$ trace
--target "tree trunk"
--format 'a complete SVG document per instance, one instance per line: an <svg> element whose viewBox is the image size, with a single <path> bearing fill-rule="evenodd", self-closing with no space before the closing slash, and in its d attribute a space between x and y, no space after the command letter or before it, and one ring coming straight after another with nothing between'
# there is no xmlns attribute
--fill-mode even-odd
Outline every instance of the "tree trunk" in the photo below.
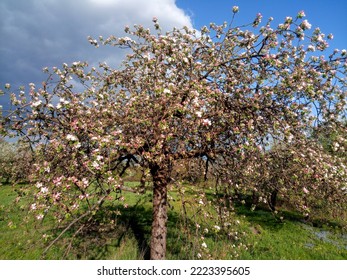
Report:
<svg viewBox="0 0 347 280"><path fill-rule="evenodd" d="M272 191L270 196L269 205L272 211L276 211L277 199L278 190L276 189Z"/></svg>
<svg viewBox="0 0 347 280"><path fill-rule="evenodd" d="M169 180L170 173L167 167L161 168L157 165L150 167L151 174L153 178L153 217L151 237L150 252L150 260L160 260L165 259L166 255L166 248L167 226L167 187Z"/></svg>

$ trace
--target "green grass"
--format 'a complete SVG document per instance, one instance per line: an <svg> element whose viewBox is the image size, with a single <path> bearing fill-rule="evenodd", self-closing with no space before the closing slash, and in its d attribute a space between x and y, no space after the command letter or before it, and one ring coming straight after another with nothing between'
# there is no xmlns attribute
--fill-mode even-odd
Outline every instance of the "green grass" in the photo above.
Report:
<svg viewBox="0 0 347 280"><path fill-rule="evenodd" d="M22 196L26 190L26 186L19 185L14 188L10 185L2 185L0 188L0 259L40 259L44 247L43 246L42 237L46 229L50 229L51 226L49 221L39 224L34 223L34 219L27 215L29 208L28 198L23 198L19 201L15 201L20 191ZM54 248L50 253L49 257L52 259L58 259L61 254L60 248Z"/></svg>
<svg viewBox="0 0 347 280"><path fill-rule="evenodd" d="M287 213L287 217L280 221L271 213L263 210L259 210L252 212L244 208L237 213L242 213L250 226L252 234L248 236L248 241L250 245L248 250L243 252L240 257L242 259L251 259L264 260L269 259L282 260L299 260L310 259L314 260L337 259L347 259L347 240L343 233L332 228L329 231L329 238L325 239L320 238L319 235L324 229L320 228L315 228L309 225L303 223L290 213ZM331 241L336 240L336 242Z"/></svg>
<svg viewBox="0 0 347 280"><path fill-rule="evenodd" d="M76 229L72 228L44 256L43 253L50 240L59 234L59 229L55 228L52 221L49 217L40 224L27 213L31 203L30 188L25 185L19 185L15 187L3 184L0 188L0 259L123 259L127 260L140 259L147 259L149 255L149 243L151 224L151 193L149 192L141 196L130 193L125 193L125 198L130 207L126 208L107 205L95 216L95 220L81 236L72 237ZM200 252L204 258L223 259L254 259L258 260L279 259L347 259L347 236L340 227L333 227L328 224L323 227L314 227L304 223L299 215L289 211L281 211L276 216L265 209L257 209L253 212L246 205L236 205L232 219L237 221L230 230L234 233L229 236L212 232L213 224L211 220L204 221L204 225L211 227L209 232L204 234L204 240L201 239L203 228L197 231L193 217L194 209L188 210L189 220L182 219L182 208L176 192L171 192L168 228L167 251L167 259L195 259ZM201 242L207 243L207 249L202 251ZM19 192L23 196L20 200L16 201ZM121 211L121 216L114 213ZM136 183L128 183L129 187ZM44 236L48 236L47 242Z"/></svg>

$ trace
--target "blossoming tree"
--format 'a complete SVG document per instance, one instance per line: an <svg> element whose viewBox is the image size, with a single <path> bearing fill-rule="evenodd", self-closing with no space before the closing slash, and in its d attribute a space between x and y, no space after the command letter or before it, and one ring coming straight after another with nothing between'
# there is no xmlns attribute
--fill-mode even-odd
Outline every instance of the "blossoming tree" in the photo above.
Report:
<svg viewBox="0 0 347 280"><path fill-rule="evenodd" d="M335 50L330 56L315 55L329 48L326 37L318 28L310 32L311 26L301 11L295 18L287 17L283 24L272 28L272 17L262 26L260 13L248 27L235 27L233 23L204 27L199 31L186 28L173 30L163 34L157 20L153 18L155 33L141 26L124 29L129 37L89 38L90 42L97 47L101 44L129 50L120 68L114 69L105 63L100 64L99 68L90 67L84 62L77 62L54 69L40 88L30 84L29 96L23 92L18 95L12 94L13 110L3 112L1 127L2 133L7 135L14 132L25 137L35 149L36 169L33 179L38 189L37 200L32 209L40 220L48 212L54 212L59 223L70 217L77 221L93 215L110 195L120 190L127 190L121 177L129 166L134 165L142 170L144 183L148 178L152 181L153 199L153 219L150 246L152 259L164 259L166 254L167 218L167 194L170 183L174 181L173 168L176 163L192 161L202 163L205 174L218 176L221 189L247 188L252 191L258 187L241 180L257 173L255 164L265 158L271 160L266 154L274 141L285 143L291 152L291 144L295 152L308 146L308 131L319 122L328 121L335 126L346 113L346 51ZM336 176L341 184L346 184L346 173L342 170L338 160L328 162L337 168ZM326 163L322 157L315 164L322 169ZM310 146L319 158L319 145ZM233 19L239 8L233 7ZM306 161L304 155L297 160Z"/></svg>
<svg viewBox="0 0 347 280"><path fill-rule="evenodd" d="M30 173L29 171L31 158L31 153L27 146L20 143L8 143L2 139L0 139L0 152L1 150L0 159L0 185L3 180L7 183L12 182L22 182L28 179L27 177Z"/></svg>

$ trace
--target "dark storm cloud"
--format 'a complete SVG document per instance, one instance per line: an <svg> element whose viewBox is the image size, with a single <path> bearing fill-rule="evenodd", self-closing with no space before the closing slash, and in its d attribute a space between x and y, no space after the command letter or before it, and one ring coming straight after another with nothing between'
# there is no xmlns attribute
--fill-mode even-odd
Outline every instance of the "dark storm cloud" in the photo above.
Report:
<svg viewBox="0 0 347 280"><path fill-rule="evenodd" d="M0 88L4 89L4 83L10 83L15 87L21 85L26 85L30 82L38 83L46 78L42 73L42 67L60 66L64 62L70 63L74 61L87 61L91 63L110 60L114 62L120 60L122 54L111 48L94 49L87 41L88 34L94 37L101 35L105 37L112 35L121 36L125 25L143 24L145 26L152 26L152 16L158 17L163 29L170 29L175 26L191 25L190 18L181 10L177 8L174 0L126 0L122 1L116 0L18 0L2 0L0 4L0 36L1 40L0 49Z"/></svg>

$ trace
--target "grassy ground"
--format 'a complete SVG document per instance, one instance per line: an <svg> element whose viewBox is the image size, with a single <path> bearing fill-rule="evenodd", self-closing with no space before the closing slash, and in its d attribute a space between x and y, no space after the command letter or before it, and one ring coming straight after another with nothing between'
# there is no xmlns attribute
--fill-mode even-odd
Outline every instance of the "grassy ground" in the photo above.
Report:
<svg viewBox="0 0 347 280"><path fill-rule="evenodd" d="M103 211L96 217L97 225L93 226L82 236L78 236L70 242L73 231L67 233L64 238L49 250L46 255L41 255L49 242L58 232L49 218L38 224L32 217L28 216L28 210L30 203L30 196L24 195L30 191L28 186L22 185L14 187L10 185L1 185L0 190L0 259L130 259L147 259L149 252L148 245L151 223L151 197L150 192L140 197L132 193L125 195L129 208L120 208L122 215L114 215L120 209L106 205ZM252 211L245 205L236 206L233 219L238 222L234 225L232 237L226 237L210 231L204 235L203 241L192 224L181 218L181 212L182 208L178 200L174 198L171 202L169 214L167 249L167 259L195 259L200 254L204 257L218 259L347 259L347 236L340 227L323 225L319 227L314 227L301 221L301 217L291 212L280 212L284 219L280 219L267 210L259 209ZM15 202L19 192L24 196L20 201ZM202 243L206 244L208 248L200 248ZM170 193L172 197L177 198L177 193Z"/></svg>

